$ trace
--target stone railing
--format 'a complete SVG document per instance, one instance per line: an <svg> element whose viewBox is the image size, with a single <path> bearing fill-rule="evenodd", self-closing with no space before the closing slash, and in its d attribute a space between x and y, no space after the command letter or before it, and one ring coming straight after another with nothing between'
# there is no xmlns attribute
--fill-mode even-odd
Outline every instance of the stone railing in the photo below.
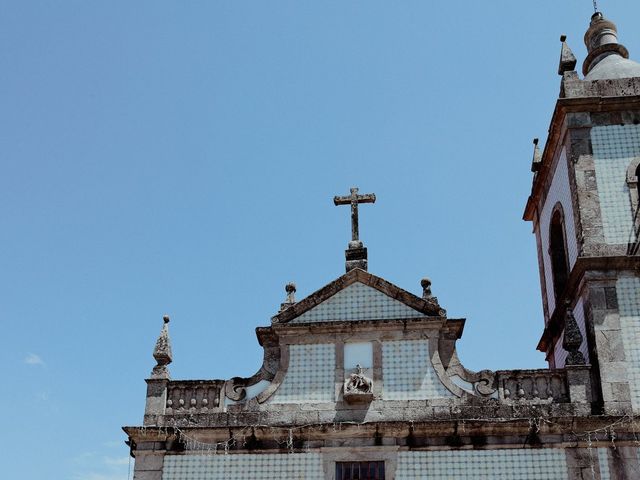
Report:
<svg viewBox="0 0 640 480"><path fill-rule="evenodd" d="M221 380L185 380L183 381L169 381L167 387L166 407L165 412L166 415L179 414L195 414L222 411L221 396L225 382Z"/></svg>
<svg viewBox="0 0 640 480"><path fill-rule="evenodd" d="M566 370L562 369L552 370L542 370L515 370L497 371L496 374L499 399L505 403L517 403L521 402L532 403L566 403L571 401L567 385L567 375Z"/></svg>

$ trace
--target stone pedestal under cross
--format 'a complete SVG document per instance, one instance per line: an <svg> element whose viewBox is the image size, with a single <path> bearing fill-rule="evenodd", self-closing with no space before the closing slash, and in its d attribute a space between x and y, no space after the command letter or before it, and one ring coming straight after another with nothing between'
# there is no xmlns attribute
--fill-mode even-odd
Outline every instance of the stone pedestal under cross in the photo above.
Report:
<svg viewBox="0 0 640 480"><path fill-rule="evenodd" d="M376 199L375 194L367 194L359 195L357 186L350 189L350 195L346 196L334 196L334 205L351 205L351 216L352 238L349 244L348 248L345 252L346 262L346 270L347 272L355 268L360 268L367 271L367 249L363 246L363 242L359 239L358 204L363 203L375 203Z"/></svg>

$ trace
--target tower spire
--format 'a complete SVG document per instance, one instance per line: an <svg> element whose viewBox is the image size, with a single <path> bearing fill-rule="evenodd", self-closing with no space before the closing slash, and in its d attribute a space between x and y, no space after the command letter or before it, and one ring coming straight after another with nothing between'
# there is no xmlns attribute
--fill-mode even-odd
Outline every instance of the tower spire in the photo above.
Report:
<svg viewBox="0 0 640 480"><path fill-rule="evenodd" d="M583 74L586 76L601 62L609 56L616 55L625 59L629 59L629 52L622 44L618 43L618 32L615 23L605 18L603 14L597 10L597 3L595 3L596 11L591 18L590 25L584 37L584 41L588 51L588 54L583 64Z"/></svg>

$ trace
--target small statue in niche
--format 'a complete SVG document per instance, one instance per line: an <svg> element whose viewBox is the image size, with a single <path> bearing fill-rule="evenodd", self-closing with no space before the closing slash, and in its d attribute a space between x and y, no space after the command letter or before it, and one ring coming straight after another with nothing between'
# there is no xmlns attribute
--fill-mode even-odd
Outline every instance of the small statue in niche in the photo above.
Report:
<svg viewBox="0 0 640 480"><path fill-rule="evenodd" d="M345 382L344 388L345 394L368 394L372 393L372 380L364 375L362 367L358 363L356 373L352 373L349 377Z"/></svg>

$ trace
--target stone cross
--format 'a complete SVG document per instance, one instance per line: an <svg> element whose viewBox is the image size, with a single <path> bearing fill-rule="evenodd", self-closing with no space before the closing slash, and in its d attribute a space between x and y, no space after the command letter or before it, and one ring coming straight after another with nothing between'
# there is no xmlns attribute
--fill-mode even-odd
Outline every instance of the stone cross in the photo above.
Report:
<svg viewBox="0 0 640 480"><path fill-rule="evenodd" d="M354 187L350 189L350 196L334 196L334 203L336 206L341 205L351 205L352 240L354 242L360 241L359 240L358 211L358 203L375 203L376 199L375 194L368 194L358 195L358 187Z"/></svg>

